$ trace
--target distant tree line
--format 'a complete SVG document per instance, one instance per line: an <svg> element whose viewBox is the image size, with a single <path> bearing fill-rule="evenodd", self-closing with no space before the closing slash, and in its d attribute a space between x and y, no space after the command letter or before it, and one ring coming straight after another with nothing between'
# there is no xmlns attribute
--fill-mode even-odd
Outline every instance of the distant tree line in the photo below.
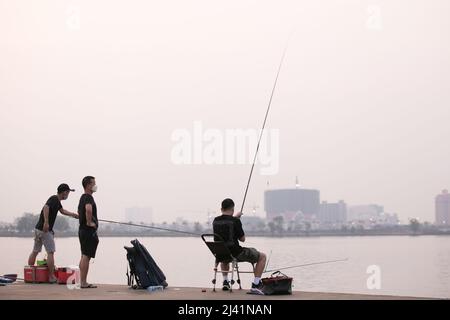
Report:
<svg viewBox="0 0 450 320"><path fill-rule="evenodd" d="M28 213L24 213L21 217L16 218L13 224L13 228L20 233L30 233L34 230L37 223L39 219L39 214ZM62 216L58 216L56 220L53 228L55 232L63 233L69 231L70 227L69 222L69 218Z"/></svg>
<svg viewBox="0 0 450 320"><path fill-rule="evenodd" d="M376 225L370 229L364 229L364 226L360 224L352 225L343 225L338 229L313 229L311 223L307 221L297 220L286 222L282 216L277 216L272 221L266 222L264 219L255 217L249 218L243 218L243 223L244 229L248 235L275 236L273 237L290 236L338 235L371 235L408 234L412 235L431 234L450 234L449 230L443 229L427 222L422 223L416 219L410 219L408 225ZM104 236L182 236L182 233L178 234L170 231L166 231L136 226L127 226L116 224L100 223L99 232ZM5 236L24 236L31 235L39 219L39 214L25 213L20 217L16 218L13 223L0 223L0 235ZM192 232L197 234L206 233L212 233L212 228L211 223L189 222L185 220L178 220L169 224L168 222L159 223L143 224L141 225L175 230ZM78 220L58 215L53 229L60 236L76 236L78 229Z"/></svg>

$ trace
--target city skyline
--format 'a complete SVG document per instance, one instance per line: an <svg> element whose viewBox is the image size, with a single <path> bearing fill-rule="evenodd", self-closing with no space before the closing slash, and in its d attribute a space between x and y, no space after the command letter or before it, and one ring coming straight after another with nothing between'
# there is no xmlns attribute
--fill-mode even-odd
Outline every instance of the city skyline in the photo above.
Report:
<svg viewBox="0 0 450 320"><path fill-rule="evenodd" d="M220 215L220 209L212 210L209 208L196 212L197 219L189 219L188 217L180 215L176 216L171 220L163 219L154 219L159 216L154 214L153 207L150 205L144 206L132 205L123 209L122 218L118 217L120 221L126 221L138 223L159 223L172 221L173 222L181 219L188 221L210 221L216 215ZM290 188L268 189L263 192L272 191L289 190L293 191L298 190L318 191L318 203L317 212L314 213L316 219L320 220L322 206L338 206L342 203L345 207L346 222L359 219L352 218L351 210L360 207L369 207L371 206L380 207L381 213L399 217L399 213L392 211L385 212L384 206L380 206L374 203L361 204L349 203L344 199L340 199L335 202L329 201L320 197L320 190L310 189L301 189L296 176L294 187ZM407 223L412 219L418 219L419 221L439 224L438 221L443 221L439 216L443 214L450 218L450 195L447 189L443 189L441 193L435 196L433 217L429 219L422 219L419 217L409 216L404 219L399 219L399 223ZM245 216L255 216L261 218L267 219L267 222L271 220L269 212L269 217L264 205L253 204L252 209L247 212ZM12 222L23 214L28 213L38 214L40 210L35 211L25 211L17 215L11 220L0 220L0 222L4 222L8 223ZM442 214L438 212L438 200L444 195L443 209ZM441 224L449 224L450 219L448 219ZM334 208L333 210L342 210ZM191 214L195 212L189 211ZM257 210L258 208L263 210Z"/></svg>
<svg viewBox="0 0 450 320"><path fill-rule="evenodd" d="M116 3L100 0L95 3L79 3L78 20L67 14L67 3L6 1L0 12L0 139L3 148L0 160L0 220L9 221L24 212L38 212L60 183L65 182L77 190L62 205L75 211L81 192L81 179L87 175L95 175L99 188L95 196L101 217L116 220L122 218L124 209L131 206L153 206L155 221L172 220L181 215L193 220L203 219L208 209L217 211L223 198L231 197L240 208L251 165L247 162L230 164L187 164L174 162L171 156L178 143L172 139L175 132L187 132L194 138L198 122L208 134L192 141L208 154L209 140L216 135L225 137L229 130L260 130L280 58L289 38L289 43L266 127L268 132L278 132L277 172L261 175L262 164L256 165L244 210L250 213L254 204L262 206L264 189L290 187L297 174L300 185L320 190L323 198L333 203L343 198L349 203L382 203L388 212L397 212L403 221L415 216L432 222L434 218L433 198L441 189L449 188L450 154L446 138L450 135L449 44L450 30L447 14L449 3L400 0L382 3L383 24L374 24L366 3L350 1L301 2L289 1L280 7L271 2L260 3L228 1L216 7L206 0L196 0L196 6L181 2L160 4L157 9L145 2L125 10ZM208 7L207 16L197 8ZM251 156L254 150L248 149L243 155ZM231 154L230 159L238 159L239 154Z"/></svg>

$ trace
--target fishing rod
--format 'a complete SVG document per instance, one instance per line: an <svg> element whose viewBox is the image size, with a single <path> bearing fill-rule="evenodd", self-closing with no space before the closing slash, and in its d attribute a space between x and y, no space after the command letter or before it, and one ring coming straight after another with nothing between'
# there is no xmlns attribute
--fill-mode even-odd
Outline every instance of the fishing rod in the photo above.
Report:
<svg viewBox="0 0 450 320"><path fill-rule="evenodd" d="M246 198L251 180L256 160L260 146L260 144L265 127L273 98L276 87L281 69L287 49L287 44L283 52L277 72L275 80L270 97L267 109L265 115L264 120L259 138L252 165L247 184L245 191L241 209L241 213L242 212L245 204ZM173 229L157 227L152 226L135 224L131 223L127 223L110 220L99 219L99 221L116 224L132 226L147 228L166 231L186 234L199 236L201 234Z"/></svg>
<svg viewBox="0 0 450 320"><path fill-rule="evenodd" d="M145 228L152 229L167 231L171 232L187 234L192 235L199 236L202 234L179 230L166 228L152 226L141 224L135 224L131 223L121 222L110 220L99 219L98 221L109 223L117 224L122 225L132 226Z"/></svg>
<svg viewBox="0 0 450 320"><path fill-rule="evenodd" d="M294 268L309 266L314 265L324 264L337 262L348 261L348 258L343 259L334 260L315 262L311 263L298 265L286 267L275 269L267 270L262 273L265 273L277 271Z"/></svg>
<svg viewBox="0 0 450 320"><path fill-rule="evenodd" d="M122 225L132 226L160 230L178 233L188 234L189 235L199 236L202 234L197 233L179 230L152 226L140 224L136 224L116 221L103 219L99 219L98 221ZM267 273L277 271L294 268L315 265L330 263L336 262L347 261L349 258L344 259L324 261L311 263L292 266L285 267L276 269L267 270L272 252L271 250L265 269L262 273ZM16 280L24 280L18 278Z"/></svg>
<svg viewBox="0 0 450 320"><path fill-rule="evenodd" d="M241 208L240 212L242 213L244 208L245 202L252 176L255 164L260 146L260 144L265 127L270 109L272 101L276 87L283 62L287 49L287 44L282 55L276 76L270 97L263 123L259 138L256 149L253 161L248 179Z"/></svg>

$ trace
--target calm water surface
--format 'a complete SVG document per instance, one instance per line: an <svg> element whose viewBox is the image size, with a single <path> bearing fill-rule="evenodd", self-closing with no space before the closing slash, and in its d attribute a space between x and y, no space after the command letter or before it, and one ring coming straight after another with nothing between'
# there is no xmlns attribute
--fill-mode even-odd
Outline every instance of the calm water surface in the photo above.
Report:
<svg viewBox="0 0 450 320"><path fill-rule="evenodd" d="M387 236L383 237L326 237L304 238L248 238L246 246L257 248L271 255L269 269L319 261L348 258L348 262L342 262L285 270L287 275L294 277L294 290L379 294L450 298L450 237L442 236ZM139 239L146 247L165 274L170 286L211 287L213 257L200 238L143 237ZM96 258L91 265L90 281L96 283L126 284L126 274L127 263L123 246L129 246L131 238L101 238ZM0 262L0 273L22 273L33 243L31 238L0 238L0 248L3 256ZM56 238L56 266L68 266L79 263L79 243L77 238ZM379 266L381 273L381 289L367 289L367 268L372 265ZM248 288L252 277L244 273L243 278L244 288ZM243 263L240 269L250 269L250 265Z"/></svg>

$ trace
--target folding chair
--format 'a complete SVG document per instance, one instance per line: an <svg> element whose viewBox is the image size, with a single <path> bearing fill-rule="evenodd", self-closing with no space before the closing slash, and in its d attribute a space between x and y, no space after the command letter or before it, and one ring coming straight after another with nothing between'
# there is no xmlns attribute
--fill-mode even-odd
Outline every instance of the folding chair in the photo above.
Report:
<svg viewBox="0 0 450 320"><path fill-rule="evenodd" d="M232 291L232 287L235 283L234 278L235 271L237 275L237 281L240 290L242 289L240 277L240 273L254 273L254 271L243 271L239 271L239 267L238 260L232 255L225 242L221 236L217 234L202 234L201 237L204 242L215 257L214 274L214 278L212 281L213 285L213 291L215 292L217 276L217 272L226 273L231 273L230 290L230 294ZM222 270L218 270L218 266L220 262L232 263L231 270L229 271ZM212 236L212 241L208 241L204 238L211 238ZM217 241L213 238L221 239ZM254 270L254 265L252 265L253 269Z"/></svg>

